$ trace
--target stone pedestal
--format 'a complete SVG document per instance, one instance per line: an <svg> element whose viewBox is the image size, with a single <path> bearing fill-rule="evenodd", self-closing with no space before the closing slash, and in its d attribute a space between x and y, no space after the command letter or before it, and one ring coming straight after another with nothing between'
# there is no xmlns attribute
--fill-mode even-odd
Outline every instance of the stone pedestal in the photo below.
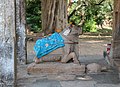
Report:
<svg viewBox="0 0 120 87"><path fill-rule="evenodd" d="M37 64L33 63L28 66L27 71L29 74L33 74L37 75L38 73L38 75L43 74L52 74L50 75L54 74L53 75L65 74L69 75L72 74L79 75L84 74L85 70L85 65L81 65L72 63L62 64L64 63L54 62L47 62L45 63Z"/></svg>

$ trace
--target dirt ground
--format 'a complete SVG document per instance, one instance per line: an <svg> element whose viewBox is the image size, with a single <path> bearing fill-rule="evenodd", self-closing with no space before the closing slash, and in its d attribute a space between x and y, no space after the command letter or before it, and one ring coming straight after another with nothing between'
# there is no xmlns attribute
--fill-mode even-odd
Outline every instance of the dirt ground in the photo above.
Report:
<svg viewBox="0 0 120 87"><path fill-rule="evenodd" d="M80 42L79 48L80 54L79 52L80 57L79 58L81 62L88 62L86 63L95 62L101 62L98 60L102 60L103 58L103 51L106 51L107 45L109 43L111 43L112 37L108 36L110 37L104 37L106 36L101 37L100 35L100 37L94 36L89 37L91 36L81 36L80 39L79 43Z"/></svg>

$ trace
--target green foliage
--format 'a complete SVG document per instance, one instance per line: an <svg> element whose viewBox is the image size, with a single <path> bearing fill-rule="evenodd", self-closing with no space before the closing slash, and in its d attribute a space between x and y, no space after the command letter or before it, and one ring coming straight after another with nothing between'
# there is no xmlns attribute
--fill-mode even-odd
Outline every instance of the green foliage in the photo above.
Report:
<svg viewBox="0 0 120 87"><path fill-rule="evenodd" d="M31 27L31 31L38 32L42 31L41 30L41 5L39 4L41 4L40 0L26 0L26 20L27 24Z"/></svg>
<svg viewBox="0 0 120 87"><path fill-rule="evenodd" d="M88 20L87 20L83 27L83 31L86 32L97 32L96 26L96 22L92 19Z"/></svg>
<svg viewBox="0 0 120 87"><path fill-rule="evenodd" d="M77 24L75 25L79 25L83 27L83 31L86 32L95 32L97 31L96 26L96 25L100 26L98 25L103 25L103 22L106 20L110 20L112 19L113 5L113 0L104 0L102 3L101 0L78 0L78 2L74 2L70 8L69 16L74 10L76 10L74 14L71 16L69 21L73 21Z"/></svg>
<svg viewBox="0 0 120 87"><path fill-rule="evenodd" d="M97 30L96 25L98 25L98 26L103 24L103 23L107 18L107 20L111 20L112 19L113 5L113 0L104 0L102 1L104 2L100 3L102 0L74 0L74 2L72 2L72 4L69 9L68 15L70 15L74 10L75 12L70 18L69 22L72 21L74 21L76 25L79 25L83 27L83 31L88 32L96 32ZM42 31L41 28L41 0L26 0L26 19L27 23L31 28L31 30L35 32L39 32Z"/></svg>

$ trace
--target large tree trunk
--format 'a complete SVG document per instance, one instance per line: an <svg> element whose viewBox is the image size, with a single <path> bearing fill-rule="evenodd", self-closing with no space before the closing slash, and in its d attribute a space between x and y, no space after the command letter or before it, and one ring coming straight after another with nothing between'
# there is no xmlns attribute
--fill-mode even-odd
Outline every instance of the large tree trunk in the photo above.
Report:
<svg viewBox="0 0 120 87"><path fill-rule="evenodd" d="M17 41L17 52L18 62L21 63L26 63L27 61L26 62L27 55L27 51L26 46L27 48L26 43L26 30L25 27L26 23L25 19L26 21L25 16L25 0L16 0L16 27Z"/></svg>
<svg viewBox="0 0 120 87"><path fill-rule="evenodd" d="M114 0L114 13L113 18L114 16L113 29L113 55L114 63L120 66L119 62L120 64L120 0Z"/></svg>
<svg viewBox="0 0 120 87"><path fill-rule="evenodd" d="M16 67L15 62L16 62L14 58L16 58L15 55L15 36L16 38L15 33L15 0L0 0L0 87L12 87L14 86L15 74L14 75L15 71L15 65Z"/></svg>
<svg viewBox="0 0 120 87"><path fill-rule="evenodd" d="M42 9L42 28L45 34L53 33L55 30L56 29L61 29L62 30L66 27L67 23L67 0L42 0L41 4L42 6L41 5Z"/></svg>

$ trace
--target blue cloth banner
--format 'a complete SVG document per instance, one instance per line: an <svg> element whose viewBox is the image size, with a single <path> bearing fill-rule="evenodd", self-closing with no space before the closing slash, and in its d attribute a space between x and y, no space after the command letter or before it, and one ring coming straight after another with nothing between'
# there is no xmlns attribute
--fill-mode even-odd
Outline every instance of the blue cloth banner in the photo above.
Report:
<svg viewBox="0 0 120 87"><path fill-rule="evenodd" d="M37 40L34 46L34 50L37 57L38 58L40 58L44 56L57 49L61 47L65 46L64 41L60 34L56 32L51 35L47 37L40 39Z"/></svg>

